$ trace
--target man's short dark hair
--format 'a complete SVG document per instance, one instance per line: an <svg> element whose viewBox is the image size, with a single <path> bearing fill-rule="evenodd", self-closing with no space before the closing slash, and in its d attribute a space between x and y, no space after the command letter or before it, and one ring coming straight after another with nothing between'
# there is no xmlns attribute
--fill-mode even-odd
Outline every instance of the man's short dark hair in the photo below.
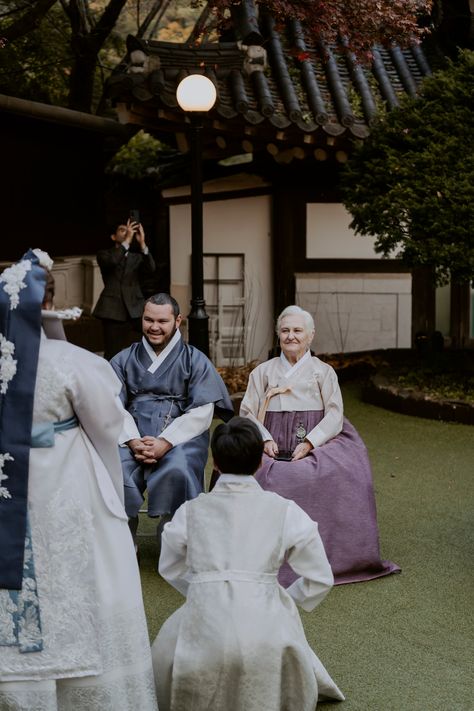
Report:
<svg viewBox="0 0 474 711"><path fill-rule="evenodd" d="M180 308L178 302L170 295L164 292L160 292L149 297L144 303L150 303L156 305L171 305L175 319L180 315Z"/></svg>
<svg viewBox="0 0 474 711"><path fill-rule="evenodd" d="M253 422L246 418L235 416L227 423L218 425L213 434L211 442L211 450L216 465L222 473L249 474L254 474L260 465L263 452L263 440L258 428Z"/></svg>
<svg viewBox="0 0 474 711"><path fill-rule="evenodd" d="M119 222L109 223L108 227L108 231L110 235L116 235L118 230L120 226L126 226L126 222L120 221Z"/></svg>

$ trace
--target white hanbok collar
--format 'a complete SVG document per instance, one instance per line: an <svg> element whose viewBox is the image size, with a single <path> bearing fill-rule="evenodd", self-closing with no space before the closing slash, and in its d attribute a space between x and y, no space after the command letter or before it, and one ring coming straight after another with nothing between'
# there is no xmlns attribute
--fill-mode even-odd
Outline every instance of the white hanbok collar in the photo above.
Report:
<svg viewBox="0 0 474 711"><path fill-rule="evenodd" d="M218 480L219 483L248 483L255 480L253 475L240 474L228 473L221 473Z"/></svg>
<svg viewBox="0 0 474 711"><path fill-rule="evenodd" d="M285 371L284 373L284 377L288 378L292 376L302 365L312 357L310 349L308 349L302 357L293 365L289 362L283 352L281 352L280 357L281 362Z"/></svg>
<svg viewBox="0 0 474 711"><path fill-rule="evenodd" d="M230 491L242 491L257 490L261 488L253 475L226 473L221 473L216 483L215 490L221 487Z"/></svg>
<svg viewBox="0 0 474 711"><path fill-rule="evenodd" d="M142 338L142 343L152 362L147 371L154 374L167 357L181 338L181 334L178 329L171 340L163 350L157 355L144 336Z"/></svg>

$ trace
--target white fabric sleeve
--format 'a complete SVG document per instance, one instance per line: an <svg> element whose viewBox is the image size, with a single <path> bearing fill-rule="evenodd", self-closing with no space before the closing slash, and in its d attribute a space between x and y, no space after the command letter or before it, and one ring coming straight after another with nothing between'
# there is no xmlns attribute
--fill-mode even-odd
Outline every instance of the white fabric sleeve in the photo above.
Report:
<svg viewBox="0 0 474 711"><path fill-rule="evenodd" d="M269 440L273 441L273 438L270 432L265 428L263 424L259 422L257 418L253 415L249 413L250 414L244 415L247 417L257 426L261 434L263 441L265 442Z"/></svg>
<svg viewBox="0 0 474 711"><path fill-rule="evenodd" d="M159 434L159 437L165 439L173 446L190 440L208 430L212 422L214 411L214 403L211 403L193 408L186 413L177 418Z"/></svg>
<svg viewBox="0 0 474 711"><path fill-rule="evenodd" d="M258 428L262 436L264 442L273 439L271 434L257 418L263 396L263 388L261 382L261 378L255 369L250 374L246 391L240 407L240 416L249 418Z"/></svg>
<svg viewBox="0 0 474 711"><path fill-rule="evenodd" d="M310 441L314 448L327 442L341 432L343 427L343 401L336 373L332 367L329 367L326 375L321 386L321 395L324 406L324 416L317 426L306 435L306 439Z"/></svg>
<svg viewBox="0 0 474 711"><path fill-rule="evenodd" d="M296 573L301 576L290 585L286 591L300 607L307 611L314 609L327 595L334 583L333 574L318 530L318 526L294 501L289 501L283 534L284 541L287 546L287 561Z"/></svg>
<svg viewBox="0 0 474 711"><path fill-rule="evenodd" d="M134 419L132 415L128 411L123 408L120 398L118 398L124 413L123 425L119 440L119 446L125 446L128 441L132 439L140 439L141 435L138 429Z"/></svg>
<svg viewBox="0 0 474 711"><path fill-rule="evenodd" d="M171 521L164 526L161 538L161 549L158 569L161 576L184 596L186 596L189 585L190 572L186 564L187 546L187 527L186 502L178 508Z"/></svg>
<svg viewBox="0 0 474 711"><path fill-rule="evenodd" d="M74 375L68 390L68 395L74 410L81 425L96 452L98 457L106 467L107 471L122 504L124 499L123 477L117 444L123 421L123 407L119 397L119 393L121 385L119 379L108 362L95 354L80 349L79 353L75 353L71 358L71 369Z"/></svg>

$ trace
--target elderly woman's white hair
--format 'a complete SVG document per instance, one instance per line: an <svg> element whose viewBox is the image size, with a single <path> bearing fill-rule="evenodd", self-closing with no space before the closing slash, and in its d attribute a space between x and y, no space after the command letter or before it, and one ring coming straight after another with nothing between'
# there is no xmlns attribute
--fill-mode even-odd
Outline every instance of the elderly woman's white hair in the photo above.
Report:
<svg viewBox="0 0 474 711"><path fill-rule="evenodd" d="M314 334L315 328L314 320L312 316L309 312L304 310L300 307L296 305L289 305L281 312L277 319L276 324L276 332L278 336L280 332L281 322L284 317L291 315L299 315L303 317L306 333L309 335Z"/></svg>

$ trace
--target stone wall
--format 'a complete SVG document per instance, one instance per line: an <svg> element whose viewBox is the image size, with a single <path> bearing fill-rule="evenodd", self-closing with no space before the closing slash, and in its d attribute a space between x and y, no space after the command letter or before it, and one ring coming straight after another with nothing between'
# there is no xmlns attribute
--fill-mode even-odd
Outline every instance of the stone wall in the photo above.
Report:
<svg viewBox="0 0 474 711"><path fill-rule="evenodd" d="M390 348L409 348L411 344L411 275L390 273L377 274L363 273L342 274L332 273L296 274L296 299L298 304L314 316L316 327L316 333L313 348L316 352L323 353L349 352Z"/></svg>

